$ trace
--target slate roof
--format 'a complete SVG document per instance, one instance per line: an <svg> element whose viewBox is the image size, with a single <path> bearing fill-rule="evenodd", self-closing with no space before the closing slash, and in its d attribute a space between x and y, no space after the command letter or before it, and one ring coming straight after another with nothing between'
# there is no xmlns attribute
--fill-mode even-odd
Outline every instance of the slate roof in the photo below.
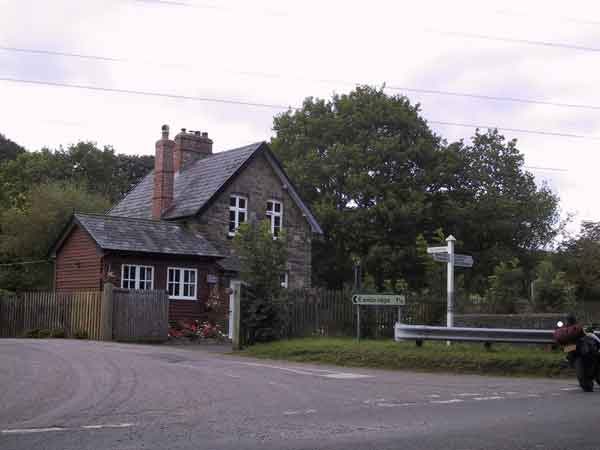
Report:
<svg viewBox="0 0 600 450"><path fill-rule="evenodd" d="M225 256L201 235L186 229L177 223L165 221L125 218L113 216L90 214L82 214L76 213L73 221L78 224L89 234L99 247L105 250L122 251L189 256L205 256L222 258Z"/></svg>
<svg viewBox="0 0 600 450"><path fill-rule="evenodd" d="M172 219L190 216L196 214L213 196L265 142L259 142L224 152L216 153L211 156L192 162L182 170L175 173L174 184L174 206L163 215L163 219ZM107 213L113 216L117 216L150 219L154 176L154 172L151 172L116 205Z"/></svg>

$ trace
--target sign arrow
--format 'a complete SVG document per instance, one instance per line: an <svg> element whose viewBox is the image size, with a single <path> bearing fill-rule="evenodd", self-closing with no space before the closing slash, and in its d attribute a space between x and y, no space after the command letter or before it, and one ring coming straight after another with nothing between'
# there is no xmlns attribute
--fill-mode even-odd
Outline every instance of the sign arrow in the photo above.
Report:
<svg viewBox="0 0 600 450"><path fill-rule="evenodd" d="M441 246L439 247L429 247L427 248L427 252L428 254L447 253L448 251L448 247L446 246Z"/></svg>

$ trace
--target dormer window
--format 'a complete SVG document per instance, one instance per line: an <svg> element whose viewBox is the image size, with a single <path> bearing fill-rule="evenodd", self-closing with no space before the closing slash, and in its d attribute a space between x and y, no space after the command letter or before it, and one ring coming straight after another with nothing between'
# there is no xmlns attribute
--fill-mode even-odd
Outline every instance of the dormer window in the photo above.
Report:
<svg viewBox="0 0 600 450"><path fill-rule="evenodd" d="M275 238L276 237L279 236L282 226L283 210L283 206L281 202L276 200L269 200L267 203L267 208L266 215L270 222L271 228L271 232Z"/></svg>
<svg viewBox="0 0 600 450"><path fill-rule="evenodd" d="M229 236L234 236L237 230L241 224L246 222L247 218L247 198L239 195L230 195L229 218Z"/></svg>

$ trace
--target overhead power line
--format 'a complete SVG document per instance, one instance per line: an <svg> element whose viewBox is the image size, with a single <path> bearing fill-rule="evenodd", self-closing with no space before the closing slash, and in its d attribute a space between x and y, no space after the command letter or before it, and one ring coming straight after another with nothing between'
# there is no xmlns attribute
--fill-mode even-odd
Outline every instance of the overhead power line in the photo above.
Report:
<svg viewBox="0 0 600 450"><path fill-rule="evenodd" d="M424 94L471 98L480 100L508 102L527 104L533 104L567 108L600 111L600 105L557 102L553 102L545 100L503 96L498 96L442 90L400 86L391 85L384 88L401 92L411 92ZM85 54L70 52L65 52L41 49L35 49L4 46L0 46L0 51L23 53L39 55L43 55L67 57L104 62L121 63L130 63L149 64L167 68L192 69L196 67L192 65L171 63L160 63L119 57ZM313 79L300 77L300 79L312 82L331 84L331 85L342 84L354 86L361 85L367 83L356 82L345 80L335 80ZM284 75L260 72L232 72L232 73L245 76L249 76L265 78L286 78Z"/></svg>
<svg viewBox="0 0 600 450"><path fill-rule="evenodd" d="M297 106L277 104L271 104L220 98L183 95L153 91L147 91L128 89L111 88L98 86L79 84L26 79L7 77L0 77L0 81L15 83L46 86L87 90L99 92L109 92L127 95L147 96L180 100L226 104L285 110L296 109ZM541 130L535 130L494 126L490 126L442 121L428 120L429 123L449 126L466 127L471 128L494 129L536 135L573 138L597 141L600 141L600 137L582 135L570 133L564 133Z"/></svg>
<svg viewBox="0 0 600 450"><path fill-rule="evenodd" d="M540 46L573 50L588 52L600 52L600 48L571 44L567 44L555 42L531 40L488 35L458 31L451 31L428 29L428 31L448 36L493 41L505 42L525 45Z"/></svg>

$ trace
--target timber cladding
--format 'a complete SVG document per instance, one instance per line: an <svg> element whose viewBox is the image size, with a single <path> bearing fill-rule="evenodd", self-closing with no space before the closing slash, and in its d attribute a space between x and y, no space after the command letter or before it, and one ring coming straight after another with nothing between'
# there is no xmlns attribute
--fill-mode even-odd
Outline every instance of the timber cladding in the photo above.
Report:
<svg viewBox="0 0 600 450"><path fill-rule="evenodd" d="M71 232L63 244L61 250L57 255L55 263L55 290L60 291L70 291L99 290L101 287L101 253L96 244L86 232L77 226Z"/></svg>

